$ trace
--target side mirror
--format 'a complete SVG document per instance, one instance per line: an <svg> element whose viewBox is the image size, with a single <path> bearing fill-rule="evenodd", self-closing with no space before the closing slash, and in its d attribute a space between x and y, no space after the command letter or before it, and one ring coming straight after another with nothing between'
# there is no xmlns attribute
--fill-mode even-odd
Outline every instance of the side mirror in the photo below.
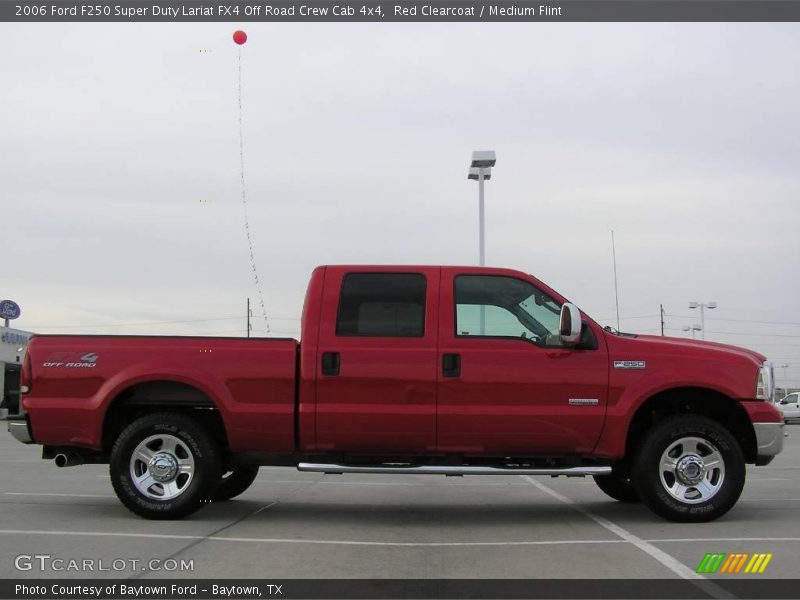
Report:
<svg viewBox="0 0 800 600"><path fill-rule="evenodd" d="M582 322L579 309L574 305L570 303L564 303L561 308L559 327L559 334L561 342L565 345L574 345L578 343L580 339L582 327Z"/></svg>

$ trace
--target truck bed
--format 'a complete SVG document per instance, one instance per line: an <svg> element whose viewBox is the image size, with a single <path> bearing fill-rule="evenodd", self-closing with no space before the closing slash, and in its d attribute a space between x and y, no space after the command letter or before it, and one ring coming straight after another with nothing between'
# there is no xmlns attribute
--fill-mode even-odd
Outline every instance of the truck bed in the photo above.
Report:
<svg viewBox="0 0 800 600"><path fill-rule="evenodd" d="M182 391L190 386L208 395L210 407L218 409L226 425L230 449L269 452L292 452L295 446L294 423L298 341L290 338L244 338L145 336L89 336L37 335L32 338L28 348L35 385L26 396L26 403L36 443L55 446L70 445L98 449L102 447L103 424L110 405L116 402L136 402L138 385L157 386L162 381L161 392L179 401Z"/></svg>

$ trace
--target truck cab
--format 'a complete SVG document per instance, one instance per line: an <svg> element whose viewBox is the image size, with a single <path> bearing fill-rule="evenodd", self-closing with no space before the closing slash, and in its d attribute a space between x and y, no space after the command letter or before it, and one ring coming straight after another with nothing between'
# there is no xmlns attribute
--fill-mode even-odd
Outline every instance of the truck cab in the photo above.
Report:
<svg viewBox="0 0 800 600"><path fill-rule="evenodd" d="M300 347L302 355L313 354L306 362L318 368L310 377L317 383L310 407L315 427L308 427L303 447L307 451L394 454L490 455L589 454L601 434L608 394L608 351L600 326L584 319L580 339L565 342L558 331L564 299L532 278L509 270L438 267L410 268L329 267L314 273L313 279L321 279L322 295L319 304L306 300L307 306L320 306L320 314L303 319L318 343Z"/></svg>

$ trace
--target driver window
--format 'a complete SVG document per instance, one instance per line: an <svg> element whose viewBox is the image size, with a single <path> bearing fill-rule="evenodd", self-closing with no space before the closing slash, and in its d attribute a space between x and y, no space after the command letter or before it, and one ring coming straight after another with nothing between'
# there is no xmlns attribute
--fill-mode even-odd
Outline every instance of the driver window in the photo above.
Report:
<svg viewBox="0 0 800 600"><path fill-rule="evenodd" d="M484 315L484 335L494 337L529 337L535 335L526 327L507 309L492 305L458 304L457 311L458 335L465 336L481 335L481 310Z"/></svg>
<svg viewBox="0 0 800 600"><path fill-rule="evenodd" d="M462 275L455 278L456 336L463 337L469 336L498 337L524 339L540 345L560 345L558 329L560 306L549 296L528 282L513 277L484 275Z"/></svg>

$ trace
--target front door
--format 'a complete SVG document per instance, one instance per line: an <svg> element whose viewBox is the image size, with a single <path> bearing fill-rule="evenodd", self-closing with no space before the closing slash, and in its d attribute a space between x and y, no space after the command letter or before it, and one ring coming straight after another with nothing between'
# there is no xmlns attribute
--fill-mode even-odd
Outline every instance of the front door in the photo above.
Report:
<svg viewBox="0 0 800 600"><path fill-rule="evenodd" d="M592 329L589 342L580 349L561 346L558 335L559 312L562 302L533 279L523 279L512 271L507 275L486 275L477 270L442 269L437 423L439 451L450 453L509 456L578 454L591 452L598 438L603 424L608 392L608 365L607 352L602 334Z"/></svg>

